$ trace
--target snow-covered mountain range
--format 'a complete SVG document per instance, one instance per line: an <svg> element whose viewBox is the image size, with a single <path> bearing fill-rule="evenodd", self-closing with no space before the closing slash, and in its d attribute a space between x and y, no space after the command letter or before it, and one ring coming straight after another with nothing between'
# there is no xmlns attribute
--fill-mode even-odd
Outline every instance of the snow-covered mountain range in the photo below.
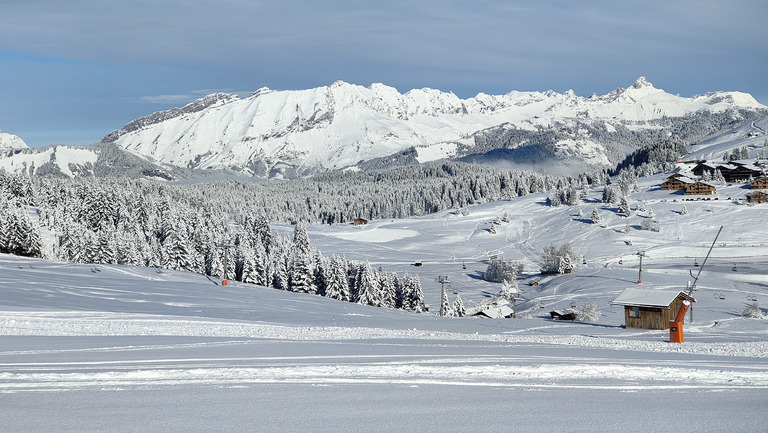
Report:
<svg viewBox="0 0 768 433"><path fill-rule="evenodd" d="M413 157L419 162L476 154L478 137L485 139L496 130L538 131L572 129L573 134L557 136L554 157L604 167L610 165L609 151L588 127L597 127L610 134L618 128L658 129L661 119L686 117L696 113L722 113L728 110L766 110L749 94L737 92L715 92L689 98L668 94L641 77L627 89L619 88L603 96L580 97L571 92L511 92L504 95L479 95L464 100L454 94L432 89L415 89L402 94L392 87L376 84L366 87L338 81L329 86L297 91L274 91L263 87L244 99L228 94L210 95L181 108L160 112L141 118L106 136L103 141L116 144L135 154L178 167L233 170L260 177L285 174L285 170L302 174L351 167L363 161L394 155L414 147ZM502 143L504 148L516 148L529 143L521 143Z"/></svg>
<svg viewBox="0 0 768 433"><path fill-rule="evenodd" d="M691 143L767 114L768 108L758 103L751 95L739 92L714 92L688 98L669 94L641 77L628 88L619 88L603 96L579 97L572 92L511 92L504 95L480 94L464 100L452 93L426 88L400 93L394 88L379 83L365 87L338 81L329 86L293 91L256 90L248 98L222 93L212 94L184 106L141 117L106 135L99 144L87 147L57 146L31 150L16 136L0 133L0 166L8 171L57 176L110 175L178 177L195 176L195 172L223 171L264 178L290 178L331 170L353 168L385 168L398 165L422 163L446 158L482 163L534 166L562 173L566 169L610 168L638 147L674 134Z"/></svg>

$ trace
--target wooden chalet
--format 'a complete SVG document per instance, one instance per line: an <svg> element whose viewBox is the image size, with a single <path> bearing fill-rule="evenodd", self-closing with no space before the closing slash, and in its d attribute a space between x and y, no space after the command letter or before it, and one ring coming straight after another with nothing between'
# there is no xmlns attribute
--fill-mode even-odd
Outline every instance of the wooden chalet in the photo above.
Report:
<svg viewBox="0 0 768 433"><path fill-rule="evenodd" d="M754 165L737 165L727 173L727 176L724 172L723 175L727 181L731 182L740 181L746 181L752 178L762 177L762 170Z"/></svg>
<svg viewBox="0 0 768 433"><path fill-rule="evenodd" d="M705 172L709 172L714 175L715 170L719 169L724 175L723 170L728 170L733 167L730 167L726 164L715 163L706 161L702 161L697 164L692 170L693 174L697 176L703 176Z"/></svg>
<svg viewBox="0 0 768 433"><path fill-rule="evenodd" d="M681 291L630 288L625 290L611 302L611 305L620 305L625 307L625 327L630 328L653 329L669 329L669 322L674 319L683 301L696 302L694 298Z"/></svg>
<svg viewBox="0 0 768 433"><path fill-rule="evenodd" d="M713 186L703 182L699 181L694 181L696 182L686 185L685 192L686 195L711 195L716 193L716 188Z"/></svg>
<svg viewBox="0 0 768 433"><path fill-rule="evenodd" d="M361 218L358 218L353 221L354 226L355 225L365 225L369 222L365 219Z"/></svg>
<svg viewBox="0 0 768 433"><path fill-rule="evenodd" d="M768 202L768 195L764 192L760 191L756 191L746 196L746 199L748 203L764 203Z"/></svg>
<svg viewBox="0 0 768 433"><path fill-rule="evenodd" d="M759 178L755 180L750 184L750 188L753 189L768 189L768 176L764 176Z"/></svg>
<svg viewBox="0 0 768 433"><path fill-rule="evenodd" d="M667 178L667 179L661 186L662 190L685 190L687 186L696 182L697 181L679 173L676 173Z"/></svg>

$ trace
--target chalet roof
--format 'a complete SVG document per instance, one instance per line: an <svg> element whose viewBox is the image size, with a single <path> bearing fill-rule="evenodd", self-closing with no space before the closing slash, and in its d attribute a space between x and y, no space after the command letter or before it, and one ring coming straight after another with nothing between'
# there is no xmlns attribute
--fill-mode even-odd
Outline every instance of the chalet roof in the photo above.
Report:
<svg viewBox="0 0 768 433"><path fill-rule="evenodd" d="M650 289L645 289L627 288L611 302L611 305L620 305L629 306L648 307L668 309L677 297L681 295L693 302L697 301L682 291Z"/></svg>
<svg viewBox="0 0 768 433"><path fill-rule="evenodd" d="M685 174L681 173L678 172L671 175L665 180L670 181L672 181L677 179L682 180L692 181L694 180L692 177Z"/></svg>
<svg viewBox="0 0 768 433"><path fill-rule="evenodd" d="M490 318L504 318L511 317L515 312L509 307L505 305L501 306L488 308L478 312L474 315L479 316L484 316Z"/></svg>
<svg viewBox="0 0 768 433"><path fill-rule="evenodd" d="M698 167L703 167L708 168L713 170L723 165L723 164L715 162L703 161L704 162L700 162L695 166Z"/></svg>
<svg viewBox="0 0 768 433"><path fill-rule="evenodd" d="M757 172L761 172L762 169L752 164L746 164L739 167L740 168L746 170L754 171Z"/></svg>

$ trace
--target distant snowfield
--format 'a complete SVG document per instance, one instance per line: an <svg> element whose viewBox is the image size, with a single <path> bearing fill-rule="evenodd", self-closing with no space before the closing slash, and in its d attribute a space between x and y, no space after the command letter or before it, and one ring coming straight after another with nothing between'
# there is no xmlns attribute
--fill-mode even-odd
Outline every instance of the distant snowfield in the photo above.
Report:
<svg viewBox="0 0 768 433"><path fill-rule="evenodd" d="M432 312L420 314L370 307L232 282L226 286L211 277L165 270L111 265L80 265L0 255L0 424L4 431L76 431L80 432L191 431L433 432L482 430L643 432L670 429L695 432L764 432L768 421L768 319L742 319L741 314L754 299L764 308L768 300L768 227L764 224L767 205L746 206L742 197L750 191L740 184L718 185L718 195L696 200L658 189L665 175L642 179L629 198L634 213L628 218L615 215L615 205L600 204L601 189L592 189L580 206L546 207L543 194L473 206L458 214L452 211L401 220L373 220L363 227L317 225L308 227L311 243L324 253L368 260L375 267L419 276ZM642 288L681 289L697 272L721 224L724 228L698 281L692 318L685 319L685 344L670 344L668 331L625 329L623 309L609 302L642 276ZM517 319L446 318L434 314L440 298L439 276L449 276L449 301L459 294L469 308L499 292L499 285L480 279L492 254L523 263ZM584 260L572 275L543 277L536 272L542 248L568 241ZM594 302L602 316L593 323L551 321L551 309L566 309L582 301ZM659 222L660 232L639 230L651 210ZM510 218L490 234L491 223L506 212ZM588 222L594 208L604 220L598 224ZM638 250L646 254L640 276Z"/></svg>
<svg viewBox="0 0 768 433"><path fill-rule="evenodd" d="M372 228L367 230L364 228L357 229L353 232L341 231L332 235L338 238L352 241L368 243L379 243L390 242L418 235L418 232L413 230L384 228Z"/></svg>

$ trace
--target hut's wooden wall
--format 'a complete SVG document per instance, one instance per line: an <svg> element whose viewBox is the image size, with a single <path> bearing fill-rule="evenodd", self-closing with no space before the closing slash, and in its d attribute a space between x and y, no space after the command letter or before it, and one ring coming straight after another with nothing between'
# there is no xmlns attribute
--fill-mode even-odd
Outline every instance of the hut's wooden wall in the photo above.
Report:
<svg viewBox="0 0 768 433"><path fill-rule="evenodd" d="M664 330L669 328L669 321L673 320L678 311L683 300L683 297L678 297L672 303L669 309L643 307L639 307L639 317L632 317L632 306L625 306L625 326L628 328L653 329Z"/></svg>

